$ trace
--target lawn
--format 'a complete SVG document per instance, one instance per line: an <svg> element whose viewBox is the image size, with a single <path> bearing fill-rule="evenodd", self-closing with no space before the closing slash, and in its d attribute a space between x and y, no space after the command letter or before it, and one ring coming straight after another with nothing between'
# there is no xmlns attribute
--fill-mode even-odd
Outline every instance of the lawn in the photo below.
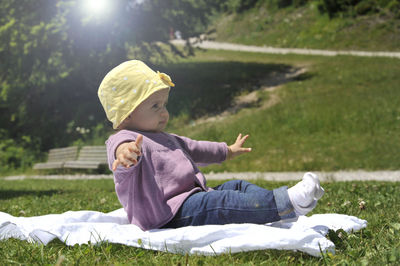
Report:
<svg viewBox="0 0 400 266"><path fill-rule="evenodd" d="M198 139L233 142L238 133L251 134L246 144L254 149L250 154L222 165L209 167L204 171L299 171L312 170L328 171L361 169L368 170L400 169L400 74L400 60L387 58L368 58L348 56L327 57L292 55L273 55L254 53L219 51L197 52L196 57L168 65L169 72L178 85L171 91L169 108L172 114L172 120L168 131ZM293 68L306 70L303 74L291 81L282 85L273 92L259 92L259 102L224 119L213 122L199 124L197 118L205 116L212 116L231 106L233 97L256 90L262 86L265 78L275 74L288 71ZM273 96L278 97L279 101L268 109L260 107Z"/></svg>
<svg viewBox="0 0 400 266"><path fill-rule="evenodd" d="M357 50L380 51L399 51L400 47L400 40L399 36L400 26L400 20L392 15L384 12L355 17L351 16L341 15L329 18L328 14L321 14L319 11L315 1L304 6L296 8L291 7L279 9L274 9L268 7L270 1L265 1L265 3L256 8L251 9L241 13L228 14L224 16L217 16L212 28L216 32L210 36L218 41L261 46L300 48L336 50Z"/></svg>
<svg viewBox="0 0 400 266"><path fill-rule="evenodd" d="M345 234L336 234L332 232L330 238L336 245L336 255L327 254L323 257L317 258L298 252L271 250L266 250L208 257L179 255L140 249L121 245L105 243L98 245L67 246L59 241L52 241L47 246L39 245L12 239L5 241L0 241L0 261L1 265L26 264L79 264L133 264L156 265L270 265L303 264L307 265L324 264L367 264L372 265L396 263L400 262L400 228L399 217L400 187L398 183L376 182L338 182L336 183L323 183L326 193L312 213L338 213L351 215L368 220L367 228L355 233ZM111 211L121 207L116 197L112 180L69 181L61 180L34 180L12 181L0 180L0 201L1 211L9 213L15 216L33 216L54 213L60 213L70 210L93 210L105 212ZM263 187L273 188L283 185L293 185L294 182L284 183L261 181L254 182ZM365 201L365 208L361 210L359 206L360 201ZM217 181L209 181L210 186L218 185Z"/></svg>

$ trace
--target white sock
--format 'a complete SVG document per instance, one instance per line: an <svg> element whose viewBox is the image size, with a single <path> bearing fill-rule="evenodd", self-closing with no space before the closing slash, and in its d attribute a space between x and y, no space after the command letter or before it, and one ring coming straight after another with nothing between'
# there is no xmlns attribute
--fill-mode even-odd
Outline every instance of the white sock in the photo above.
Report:
<svg viewBox="0 0 400 266"><path fill-rule="evenodd" d="M314 173L308 172L303 175L303 180L298 183L294 186L288 189L289 198L294 208L295 212L298 216L307 214L309 212L316 206L318 200L322 197L324 193L324 189L320 185L318 177Z"/></svg>

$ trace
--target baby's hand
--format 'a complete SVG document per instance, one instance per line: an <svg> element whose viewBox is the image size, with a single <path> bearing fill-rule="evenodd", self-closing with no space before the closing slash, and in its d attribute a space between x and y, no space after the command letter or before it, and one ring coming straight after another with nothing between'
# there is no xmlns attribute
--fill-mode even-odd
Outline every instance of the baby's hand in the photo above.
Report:
<svg viewBox="0 0 400 266"><path fill-rule="evenodd" d="M127 168L137 164L137 159L141 154L141 147L143 139L143 135L139 134L136 139L136 141L123 143L119 145L116 151L116 159L113 164L112 167L113 172L117 169L118 165L121 165Z"/></svg>
<svg viewBox="0 0 400 266"><path fill-rule="evenodd" d="M236 140L236 142L228 147L228 155L227 159L232 159L237 156L241 154L250 152L251 150L251 148L244 148L242 147L244 143L249 136L250 135L244 135L246 136L242 137L242 134L239 134Z"/></svg>

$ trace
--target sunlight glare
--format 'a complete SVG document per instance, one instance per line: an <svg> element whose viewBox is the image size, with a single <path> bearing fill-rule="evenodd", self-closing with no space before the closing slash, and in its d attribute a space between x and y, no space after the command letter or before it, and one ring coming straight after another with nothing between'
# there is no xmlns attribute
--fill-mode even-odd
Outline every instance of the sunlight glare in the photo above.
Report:
<svg viewBox="0 0 400 266"><path fill-rule="evenodd" d="M88 12L95 14L99 14L104 12L107 8L108 0L86 0L86 8Z"/></svg>

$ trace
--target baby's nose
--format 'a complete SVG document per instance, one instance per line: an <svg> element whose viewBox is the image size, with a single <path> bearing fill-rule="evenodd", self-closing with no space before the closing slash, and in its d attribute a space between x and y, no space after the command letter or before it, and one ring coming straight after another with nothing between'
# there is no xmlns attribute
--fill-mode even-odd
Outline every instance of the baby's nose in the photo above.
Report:
<svg viewBox="0 0 400 266"><path fill-rule="evenodd" d="M167 108L165 107L164 106L161 112L161 116L162 114L164 116L169 114Z"/></svg>

